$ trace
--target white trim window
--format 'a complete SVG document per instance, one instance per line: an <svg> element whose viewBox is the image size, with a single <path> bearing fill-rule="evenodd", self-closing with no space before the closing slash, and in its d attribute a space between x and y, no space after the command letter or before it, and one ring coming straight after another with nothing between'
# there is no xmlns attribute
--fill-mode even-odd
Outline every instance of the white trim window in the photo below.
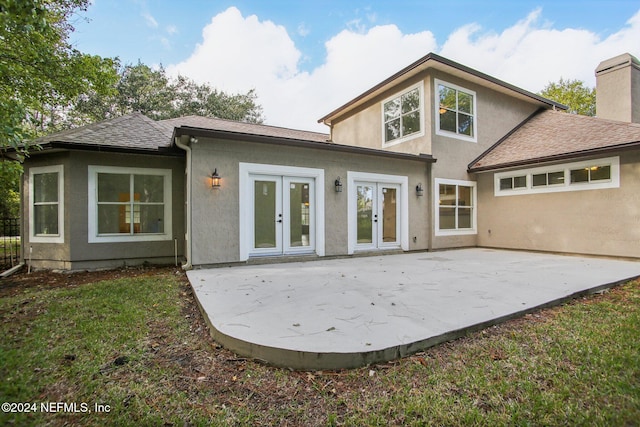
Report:
<svg viewBox="0 0 640 427"><path fill-rule="evenodd" d="M89 243L110 242L126 242L170 240L172 236L171 183L171 169L128 168L105 166L89 166L88 188L89 230Z"/></svg>
<svg viewBox="0 0 640 427"><path fill-rule="evenodd" d="M29 169L29 188L30 200L29 219L30 241L36 243L64 243L64 165L55 165L43 167L34 167Z"/></svg>
<svg viewBox="0 0 640 427"><path fill-rule="evenodd" d="M435 84L437 96L435 97L436 125L436 134L470 141L477 142L477 125L476 92L461 87L456 85L435 79Z"/></svg>
<svg viewBox="0 0 640 427"><path fill-rule="evenodd" d="M494 173L494 196L507 196L523 194L531 194L615 188L620 187L619 166L619 156L584 161L505 172Z"/></svg>
<svg viewBox="0 0 640 427"><path fill-rule="evenodd" d="M437 192L434 192L436 211L434 214L435 220L435 236L441 236L452 235L473 234L477 234L477 212L476 208L477 192L476 182L435 178L435 185Z"/></svg>
<svg viewBox="0 0 640 427"><path fill-rule="evenodd" d="M401 93L386 99L382 102L382 123L383 147L391 146L424 135L423 114L423 98L422 81Z"/></svg>

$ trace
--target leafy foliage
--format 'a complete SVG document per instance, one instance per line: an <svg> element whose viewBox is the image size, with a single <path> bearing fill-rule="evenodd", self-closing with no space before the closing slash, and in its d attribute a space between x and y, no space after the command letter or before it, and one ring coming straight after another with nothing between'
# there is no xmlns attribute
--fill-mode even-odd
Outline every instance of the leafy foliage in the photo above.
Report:
<svg viewBox="0 0 640 427"><path fill-rule="evenodd" d="M153 69L142 63L127 65L119 72L119 80L112 95L106 96L96 91L80 96L69 115L78 125L103 120L138 111L155 120L159 120L190 115L207 116L256 123L262 123L262 109L256 102L257 97L254 90L241 94L229 95L211 88L208 84L198 84L189 78L182 76L173 79L168 76L164 68Z"/></svg>
<svg viewBox="0 0 640 427"><path fill-rule="evenodd" d="M117 60L84 54L73 48L68 41L69 34L73 29L68 20L76 10L85 10L90 0L1 0L0 8L0 147L18 148L27 139L34 137L46 127L54 126L60 115L59 106L67 105L83 93L91 91L103 94L112 91L117 78Z"/></svg>
<svg viewBox="0 0 640 427"><path fill-rule="evenodd" d="M588 88L583 81L577 80L565 80L561 78L558 82L551 82L539 93L540 95L568 106L569 108L568 112L576 114L591 116L595 116L596 98L596 93L595 88Z"/></svg>
<svg viewBox="0 0 640 427"><path fill-rule="evenodd" d="M0 218L15 218L19 216L20 209L19 181L22 171L22 167L20 163L13 161L4 161L0 163Z"/></svg>

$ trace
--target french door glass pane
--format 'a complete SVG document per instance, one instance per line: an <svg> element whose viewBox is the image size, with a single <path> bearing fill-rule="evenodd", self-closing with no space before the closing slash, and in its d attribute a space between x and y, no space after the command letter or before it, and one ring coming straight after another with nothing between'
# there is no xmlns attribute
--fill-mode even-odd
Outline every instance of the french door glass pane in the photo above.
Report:
<svg viewBox="0 0 640 427"><path fill-rule="evenodd" d="M372 243L373 241L372 231L373 225L373 197L374 189L372 186L364 185L357 185L357 243Z"/></svg>
<svg viewBox="0 0 640 427"><path fill-rule="evenodd" d="M302 183L290 182L289 215L289 220L290 240L289 245L292 247L305 247L310 246L310 237L309 233L310 227L310 212L309 183Z"/></svg>
<svg viewBox="0 0 640 427"><path fill-rule="evenodd" d="M275 248L277 244L276 237L276 182L272 181L260 181L256 180L254 186L254 248Z"/></svg>
<svg viewBox="0 0 640 427"><path fill-rule="evenodd" d="M396 189L394 188L382 188L383 197L382 216L383 216L382 233L383 242L397 242L397 228Z"/></svg>

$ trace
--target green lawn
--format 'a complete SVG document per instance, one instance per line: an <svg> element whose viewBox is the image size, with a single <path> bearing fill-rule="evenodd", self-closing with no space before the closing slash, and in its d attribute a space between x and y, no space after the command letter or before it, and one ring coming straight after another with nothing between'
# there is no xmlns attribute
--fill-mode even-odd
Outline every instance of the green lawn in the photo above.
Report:
<svg viewBox="0 0 640 427"><path fill-rule="evenodd" d="M170 269L149 270L142 275L73 286L28 288L0 298L0 401L37 403L36 413L0 413L0 425L354 425L558 425L632 426L640 423L640 282L632 282L601 295L592 296L479 332L399 361L354 370L334 372L297 372L270 367L239 357L218 346L208 336L183 276ZM61 412L43 413L40 404L48 402ZM69 412L74 407L61 408L54 402L75 403L77 412ZM95 413L95 404L108 405L108 411Z"/></svg>

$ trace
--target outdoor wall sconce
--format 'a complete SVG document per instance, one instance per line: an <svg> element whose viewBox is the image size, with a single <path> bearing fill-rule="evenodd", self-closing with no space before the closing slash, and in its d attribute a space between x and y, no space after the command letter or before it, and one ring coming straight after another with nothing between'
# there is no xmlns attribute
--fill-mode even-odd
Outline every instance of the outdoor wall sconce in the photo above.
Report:
<svg viewBox="0 0 640 427"><path fill-rule="evenodd" d="M190 136L189 138L189 142L193 144L197 143L198 141L197 137L193 136Z"/></svg>
<svg viewBox="0 0 640 427"><path fill-rule="evenodd" d="M212 184L212 188L216 189L220 188L221 184L221 177L218 173L216 168L212 174L211 176Z"/></svg>
<svg viewBox="0 0 640 427"><path fill-rule="evenodd" d="M424 187L423 189L422 183L419 183L416 187L416 195L419 196L423 196L424 192Z"/></svg>
<svg viewBox="0 0 640 427"><path fill-rule="evenodd" d="M335 181L334 183L335 187L335 192L337 192L338 193L343 191L343 185L339 176Z"/></svg>

